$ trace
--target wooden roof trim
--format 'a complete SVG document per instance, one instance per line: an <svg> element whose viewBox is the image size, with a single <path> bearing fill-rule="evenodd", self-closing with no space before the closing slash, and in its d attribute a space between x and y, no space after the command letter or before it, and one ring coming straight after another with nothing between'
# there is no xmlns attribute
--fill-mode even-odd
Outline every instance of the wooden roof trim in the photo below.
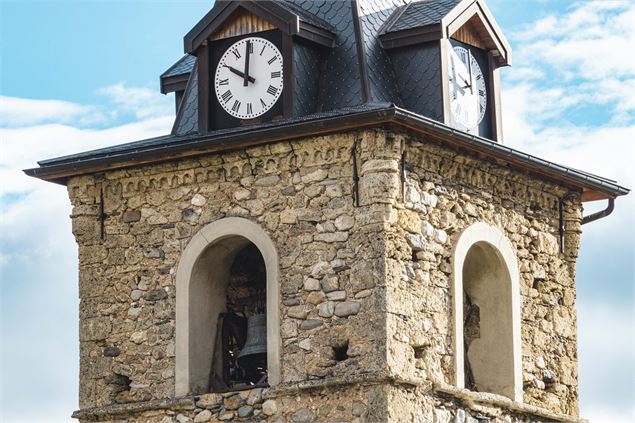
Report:
<svg viewBox="0 0 635 423"><path fill-rule="evenodd" d="M191 74L190 72L166 77L160 77L160 91L162 94L166 94L177 91L184 90L188 83Z"/></svg>
<svg viewBox="0 0 635 423"><path fill-rule="evenodd" d="M379 37L382 48L389 49L402 47L424 43L437 40L443 38L443 33L441 25L436 24L413 28L384 34Z"/></svg>
<svg viewBox="0 0 635 423"><path fill-rule="evenodd" d="M455 6L442 20L442 25L444 29L444 37L449 38L461 27L476 15L483 24L496 48L498 55L498 62L499 66L507 66L511 65L511 47L502 32L485 3L480 0L464 0Z"/></svg>

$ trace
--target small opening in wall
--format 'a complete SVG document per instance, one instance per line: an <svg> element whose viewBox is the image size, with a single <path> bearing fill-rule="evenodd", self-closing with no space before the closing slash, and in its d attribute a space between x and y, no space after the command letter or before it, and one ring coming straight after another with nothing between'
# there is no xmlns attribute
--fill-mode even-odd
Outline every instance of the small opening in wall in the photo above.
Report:
<svg viewBox="0 0 635 423"><path fill-rule="evenodd" d="M415 359L420 359L424 358L425 348L425 346L415 346L413 347L414 355Z"/></svg>
<svg viewBox="0 0 635 423"><path fill-rule="evenodd" d="M333 356L334 360L340 362L348 359L348 342L347 342L342 345L333 347Z"/></svg>

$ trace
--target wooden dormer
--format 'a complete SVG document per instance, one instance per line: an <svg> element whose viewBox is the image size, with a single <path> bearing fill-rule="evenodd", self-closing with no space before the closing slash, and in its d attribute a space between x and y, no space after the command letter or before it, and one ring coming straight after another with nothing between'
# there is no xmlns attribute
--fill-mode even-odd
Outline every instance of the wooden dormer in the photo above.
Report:
<svg viewBox="0 0 635 423"><path fill-rule="evenodd" d="M303 38L325 47L333 47L335 35L330 25L323 21L309 14L302 9L289 3L268 1L218 1L214 8L200 20L184 38L185 53L195 54L196 50L207 41L229 37L231 32L235 36L264 31L264 28L277 29L287 35ZM255 31L249 31L250 27Z"/></svg>
<svg viewBox="0 0 635 423"><path fill-rule="evenodd" d="M493 18L488 8L482 0L463 0L451 8L444 9L440 8L436 9L436 14L431 12L426 1L413 2L397 8L380 29L380 41L383 48L388 49L398 48L443 39L451 38L490 51L496 58L497 67L511 65L511 47Z"/></svg>
<svg viewBox="0 0 635 423"><path fill-rule="evenodd" d="M452 38L473 46L488 50L493 54L497 66L507 66L511 65L511 48L484 2L477 0L467 0L460 3L449 13L444 17L441 23L445 33L445 38Z"/></svg>

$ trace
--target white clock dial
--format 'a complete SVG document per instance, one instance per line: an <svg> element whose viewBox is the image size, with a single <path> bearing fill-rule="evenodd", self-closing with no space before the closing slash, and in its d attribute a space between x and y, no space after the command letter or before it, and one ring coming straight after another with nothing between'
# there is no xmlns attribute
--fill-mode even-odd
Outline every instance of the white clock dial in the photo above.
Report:
<svg viewBox="0 0 635 423"><path fill-rule="evenodd" d="M454 122L464 127L469 130L477 126L483 120L487 104L487 96L484 77L479 65L468 49L457 46L450 50L449 59L449 85L450 109Z"/></svg>
<svg viewBox="0 0 635 423"><path fill-rule="evenodd" d="M217 66L214 79L215 92L218 102L227 113L239 119L251 119L262 115L273 107L281 95L283 88L283 61L281 53L273 43L265 39L257 37L249 37L232 44L224 53Z"/></svg>

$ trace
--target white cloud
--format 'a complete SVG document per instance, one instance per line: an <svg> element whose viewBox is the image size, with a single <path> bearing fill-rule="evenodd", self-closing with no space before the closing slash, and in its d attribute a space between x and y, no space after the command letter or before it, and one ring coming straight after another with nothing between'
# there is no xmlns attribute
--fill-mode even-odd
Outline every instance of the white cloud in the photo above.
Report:
<svg viewBox="0 0 635 423"><path fill-rule="evenodd" d="M144 88L128 87L123 84L118 84L101 90L111 101L111 106L100 106L84 105L54 100L37 100L2 97L0 119L10 118L11 125L0 125L0 196L8 194L22 194L41 189L42 181L24 176L22 169L36 167L36 161L152 137L168 134L173 123L172 99ZM114 117L125 114L132 114L135 118L133 122L125 124L115 124ZM94 124L99 120L100 125L110 122L109 127L97 129L89 125L92 118ZM0 262L7 260L0 252Z"/></svg>
<svg viewBox="0 0 635 423"><path fill-rule="evenodd" d="M0 96L0 126L7 127L18 127L52 122L65 123L75 122L90 123L95 123L100 122L105 118L101 114L97 112L97 108L59 100L40 100L28 99L5 96Z"/></svg>
<svg viewBox="0 0 635 423"><path fill-rule="evenodd" d="M633 164L635 153L635 62L632 53L635 49L635 3L624 1L593 1L573 4L566 13L553 14L526 26L512 37L515 42L515 67L503 70L503 125L506 144L551 161L617 180L622 186L635 187ZM634 236L635 197L631 195L617 200L615 212L607 218L583 227L583 247L578 266L601 280L597 280L587 274L578 274L579 302L579 372L581 416L600 422L633 422L634 334L632 324L634 315L632 292L633 266L620 262L619 270L608 269L600 257L618 257L625 261L633 248ZM585 204L585 215L605 207L606 202ZM616 303L598 303L612 298L620 298ZM618 293L604 294L603 290L623 290Z"/></svg>
<svg viewBox="0 0 635 423"><path fill-rule="evenodd" d="M633 54L635 47L635 2L614 0L573 3L568 13L552 14L529 24L513 34L511 39L515 41L515 60L518 70L510 71L509 81L534 85L548 86L560 91L561 96L553 108L577 109L586 105L603 105L614 122L620 123L633 119L635 112L635 60ZM536 97L532 104L545 104L552 107L553 97L547 96L543 98Z"/></svg>
<svg viewBox="0 0 635 423"><path fill-rule="evenodd" d="M107 100L105 105L87 105L52 99L30 99L5 96L0 96L0 128L19 128L50 124L59 125L70 124L77 128L95 127L97 125L111 127L119 122L122 117L131 116L136 120L161 117L173 114L173 97L160 94L155 90L143 87L130 87L123 83L119 83L96 91Z"/></svg>
<svg viewBox="0 0 635 423"><path fill-rule="evenodd" d="M578 306L579 354L581 409L581 416L595 422L633 422L635 417L635 410L632 401L635 390L632 377L635 360L635 346L633 341L635 333L632 323L634 316L633 306L587 302L580 302Z"/></svg>
<svg viewBox="0 0 635 423"><path fill-rule="evenodd" d="M169 114L174 107L172 102L165 100L165 97L148 88L130 87L123 83L119 83L111 86L100 89L98 93L104 95L112 101L121 112L130 113L139 119L145 119L150 117L163 116Z"/></svg>
<svg viewBox="0 0 635 423"><path fill-rule="evenodd" d="M147 90L119 85L117 89L109 91L113 105L96 107L52 100L11 99L3 102L2 119L12 119L12 124L0 128L0 317L3 350L0 359L0 421L71 421L70 414L77 406L78 354L77 324L77 248L72 236L69 216L71 209L65 187L28 177L22 172L22 168L35 167L37 160L168 134L173 122L172 110L154 106L170 101L159 94L148 96ZM126 113L144 117L131 123L115 125L102 129L80 127L87 123L85 117L107 108L109 118ZM29 409L33 397L39 398L38 410ZM136 111L133 104L142 109L148 106L147 110ZM46 360L42 360L42 351L46 351ZM8 110L5 106L19 105Z"/></svg>

